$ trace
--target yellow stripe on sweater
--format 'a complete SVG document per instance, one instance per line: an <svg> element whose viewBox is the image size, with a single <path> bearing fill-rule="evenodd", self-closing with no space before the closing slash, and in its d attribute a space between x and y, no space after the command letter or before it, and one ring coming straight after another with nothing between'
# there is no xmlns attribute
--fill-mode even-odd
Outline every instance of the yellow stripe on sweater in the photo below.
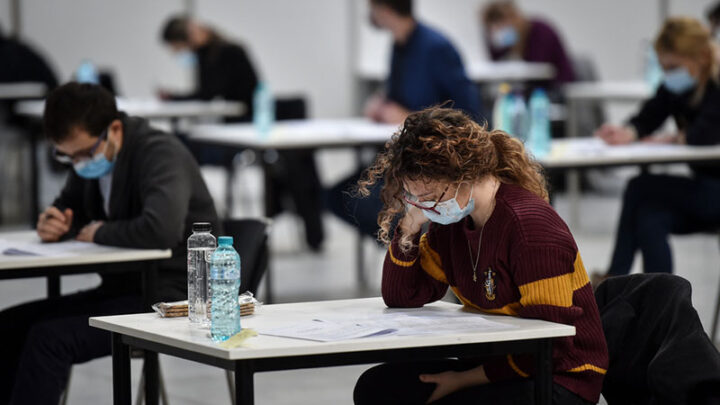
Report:
<svg viewBox="0 0 720 405"><path fill-rule="evenodd" d="M412 267L415 263L417 259L416 259L412 261L403 261L396 258L393 254L392 250L392 246L391 245L388 249L389 256L392 262L396 265L402 267Z"/></svg>
<svg viewBox="0 0 720 405"><path fill-rule="evenodd" d="M447 278L441 266L441 259L438 253L430 247L426 233L422 235L419 243L420 257L420 262L421 266L425 272L438 281L448 284Z"/></svg>
<svg viewBox="0 0 720 405"><path fill-rule="evenodd" d="M572 306L573 300L573 292L587 284L589 280L580 256L578 252L574 265L574 271L563 275L542 279L519 286L521 297L520 303L524 306L541 305L549 305L561 307L568 307Z"/></svg>
<svg viewBox="0 0 720 405"><path fill-rule="evenodd" d="M506 305L500 308L491 308L491 309L479 307L479 306L473 303L462 295L456 287L451 286L451 289L458 298L463 304L464 306L473 308L482 312L490 314L503 315L517 316L522 305L518 302L513 302Z"/></svg>
<svg viewBox="0 0 720 405"><path fill-rule="evenodd" d="M566 371L574 373L588 371L593 371L597 373L605 375L607 372L607 370L593 365L591 364L585 364L568 370Z"/></svg>
<svg viewBox="0 0 720 405"><path fill-rule="evenodd" d="M528 376L530 375L526 373L521 370L514 361L512 357L512 355L508 354L507 356L507 360L509 365L512 369L514 371L520 376L524 378L530 377Z"/></svg>

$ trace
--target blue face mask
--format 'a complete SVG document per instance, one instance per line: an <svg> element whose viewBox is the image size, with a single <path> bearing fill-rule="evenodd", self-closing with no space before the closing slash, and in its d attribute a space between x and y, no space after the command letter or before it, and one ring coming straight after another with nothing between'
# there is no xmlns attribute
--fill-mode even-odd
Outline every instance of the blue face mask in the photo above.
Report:
<svg viewBox="0 0 720 405"><path fill-rule="evenodd" d="M474 199L470 198L465 208L460 208L457 197L459 186L456 195L452 198L445 201L439 202L435 205L434 210L422 210L423 214L431 221L439 224L446 225L458 222L470 214L474 209ZM472 195L473 187L471 187L470 195Z"/></svg>
<svg viewBox="0 0 720 405"><path fill-rule="evenodd" d="M677 95L687 92L696 86L696 79L691 76L686 68L680 67L666 72L663 81L664 86L671 92Z"/></svg>
<svg viewBox="0 0 720 405"><path fill-rule="evenodd" d="M184 50L176 53L175 57L179 65L185 68L194 68L197 64L197 55L193 52L189 50Z"/></svg>
<svg viewBox="0 0 720 405"><path fill-rule="evenodd" d="M510 26L506 26L501 28L494 31L491 35L491 42L494 48L499 49L504 49L509 48L513 46L517 43L518 39L518 34L514 27Z"/></svg>
<svg viewBox="0 0 720 405"><path fill-rule="evenodd" d="M72 165L77 175L85 179L98 179L108 174L113 170L115 162L107 160L104 151L93 156L93 158L88 160L83 160Z"/></svg>

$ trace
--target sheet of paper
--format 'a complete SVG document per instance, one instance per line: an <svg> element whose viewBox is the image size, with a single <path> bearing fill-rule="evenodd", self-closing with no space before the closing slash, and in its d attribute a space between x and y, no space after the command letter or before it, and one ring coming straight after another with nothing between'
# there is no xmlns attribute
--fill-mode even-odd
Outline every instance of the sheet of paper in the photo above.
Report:
<svg viewBox="0 0 720 405"><path fill-rule="evenodd" d="M56 257L77 255L83 252L87 252L88 249L97 245L91 243L75 241L67 241L55 243L49 243L15 242L4 239L0 239L0 251L4 255L26 255L35 256Z"/></svg>
<svg viewBox="0 0 720 405"><path fill-rule="evenodd" d="M339 313L327 314L312 320L294 323L285 327L267 330L259 330L259 334L319 341L337 341L392 334L399 336L415 336L443 334L457 334L494 331L514 328L513 326L488 320L479 314L460 311L435 311L431 308L422 308L415 310L389 310L379 313L370 313L360 316L355 316L351 320Z"/></svg>

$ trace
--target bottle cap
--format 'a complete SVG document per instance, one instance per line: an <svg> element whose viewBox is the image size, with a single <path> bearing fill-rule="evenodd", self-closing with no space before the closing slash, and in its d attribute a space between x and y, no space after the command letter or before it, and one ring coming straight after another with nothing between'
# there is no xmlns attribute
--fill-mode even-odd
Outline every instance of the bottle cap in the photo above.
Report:
<svg viewBox="0 0 720 405"><path fill-rule="evenodd" d="M207 222L197 222L192 224L192 231L195 232L210 232L212 231L212 227L211 223Z"/></svg>
<svg viewBox="0 0 720 405"><path fill-rule="evenodd" d="M221 246L232 246L233 244L233 237L229 236L220 236L218 239L218 245Z"/></svg>

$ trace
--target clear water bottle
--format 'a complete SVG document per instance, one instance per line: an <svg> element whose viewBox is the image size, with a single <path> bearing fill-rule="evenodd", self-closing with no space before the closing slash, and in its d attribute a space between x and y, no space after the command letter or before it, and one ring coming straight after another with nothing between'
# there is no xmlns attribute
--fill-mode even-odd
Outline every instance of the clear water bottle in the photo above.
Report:
<svg viewBox="0 0 720 405"><path fill-rule="evenodd" d="M240 331L240 309L238 301L240 282L240 257L233 247L233 237L222 236L218 238L219 246L213 254L210 274L211 304L211 335L213 340L217 342L226 340Z"/></svg>
<svg viewBox="0 0 720 405"><path fill-rule="evenodd" d="M275 109L274 100L269 87L266 82L261 81L258 84L254 92L253 101L253 123L256 129L259 133L261 137L268 137L275 119Z"/></svg>
<svg viewBox="0 0 720 405"><path fill-rule="evenodd" d="M88 60L84 60L78 68L75 75L76 82L82 83L99 84L99 73L97 69L93 63Z"/></svg>
<svg viewBox="0 0 720 405"><path fill-rule="evenodd" d="M654 90L659 86L663 79L664 73L659 63L655 49L651 44L647 43L645 46L645 50L643 68L644 81L648 87Z"/></svg>
<svg viewBox="0 0 720 405"><path fill-rule="evenodd" d="M527 145L531 153L537 158L541 158L545 156L550 152L551 145L550 112L550 101L545 91L541 88L537 88L533 92L530 99L530 111L531 123Z"/></svg>
<svg viewBox="0 0 720 405"><path fill-rule="evenodd" d="M520 92L512 93L509 110L510 122L510 129L509 133L524 142L527 140L529 128L529 116L523 96Z"/></svg>
<svg viewBox="0 0 720 405"><path fill-rule="evenodd" d="M509 127L510 121L509 116L509 112L511 88L509 84L503 82L499 87L497 96L493 108L493 125L494 129L501 130L507 132L511 129Z"/></svg>
<svg viewBox="0 0 720 405"><path fill-rule="evenodd" d="M192 230L193 232L187 241L188 301L188 314L190 322L207 326L210 322L207 309L207 305L209 300L208 287L211 257L217 246L215 237L211 234L212 228L211 224L206 222L193 223Z"/></svg>

